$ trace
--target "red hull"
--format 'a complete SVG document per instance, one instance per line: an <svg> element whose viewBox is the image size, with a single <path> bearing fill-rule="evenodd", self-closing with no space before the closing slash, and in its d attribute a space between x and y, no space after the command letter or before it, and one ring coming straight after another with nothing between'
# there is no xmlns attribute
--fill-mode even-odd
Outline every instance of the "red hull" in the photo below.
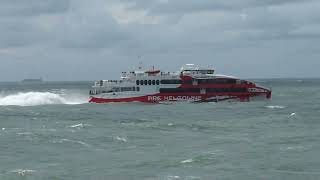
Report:
<svg viewBox="0 0 320 180"><path fill-rule="evenodd" d="M91 97L90 101L88 102L97 103L108 103L129 102L135 102L152 103L181 101L200 102L221 101L233 99L241 101L250 101L250 98L258 96L262 96L268 99L272 98L271 97L271 92L265 93L251 93L247 92L247 93L211 93L206 94L192 93L177 94L161 93L150 95L136 97L124 98L109 98L111 99L103 98Z"/></svg>

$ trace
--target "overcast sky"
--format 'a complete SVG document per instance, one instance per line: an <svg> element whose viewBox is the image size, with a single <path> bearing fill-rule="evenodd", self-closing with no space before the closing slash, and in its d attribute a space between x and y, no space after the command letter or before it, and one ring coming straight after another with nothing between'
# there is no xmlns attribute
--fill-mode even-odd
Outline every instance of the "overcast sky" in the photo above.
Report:
<svg viewBox="0 0 320 180"><path fill-rule="evenodd" d="M164 70L176 71L182 64L191 63L213 66L218 73L238 76L246 78L316 77L320 77L320 0L314 0L0 0L0 81L13 81L28 78L42 77L46 80L86 80L118 78L122 71L130 70L138 65L141 60L146 68L154 65Z"/></svg>

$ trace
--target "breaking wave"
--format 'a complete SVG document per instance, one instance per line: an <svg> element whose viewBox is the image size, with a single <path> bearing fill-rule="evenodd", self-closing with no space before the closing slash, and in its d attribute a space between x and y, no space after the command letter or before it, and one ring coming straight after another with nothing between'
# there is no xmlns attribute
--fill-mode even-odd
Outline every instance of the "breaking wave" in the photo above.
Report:
<svg viewBox="0 0 320 180"><path fill-rule="evenodd" d="M271 106L266 106L266 108L271 109L283 109L288 108L286 106L276 105L269 105Z"/></svg>
<svg viewBox="0 0 320 180"><path fill-rule="evenodd" d="M40 105L59 104L82 104L86 103L88 99L79 95L78 97L70 95L71 96L65 96L57 93L47 92L19 92L19 93L8 95L2 96L4 95L0 95L0 105L3 106L13 105L20 106L36 106Z"/></svg>

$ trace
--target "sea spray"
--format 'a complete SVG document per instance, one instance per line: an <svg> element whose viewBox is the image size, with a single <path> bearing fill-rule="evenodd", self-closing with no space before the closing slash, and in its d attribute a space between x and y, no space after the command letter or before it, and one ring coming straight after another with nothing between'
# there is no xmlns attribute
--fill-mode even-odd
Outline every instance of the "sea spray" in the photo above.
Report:
<svg viewBox="0 0 320 180"><path fill-rule="evenodd" d="M64 96L60 94L49 92L20 92L18 93L4 96L0 96L0 105L5 106L9 105L24 106L35 106L39 105L58 104L82 104L87 102L85 98L81 97L77 98L73 97L68 98L68 96Z"/></svg>

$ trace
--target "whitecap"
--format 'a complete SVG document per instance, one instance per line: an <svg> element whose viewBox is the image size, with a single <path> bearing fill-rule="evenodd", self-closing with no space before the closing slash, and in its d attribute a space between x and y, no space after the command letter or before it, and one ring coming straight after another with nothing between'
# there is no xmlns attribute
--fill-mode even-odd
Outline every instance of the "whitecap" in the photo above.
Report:
<svg viewBox="0 0 320 180"><path fill-rule="evenodd" d="M201 179L201 177L197 176L188 176L185 178L189 180L196 179Z"/></svg>
<svg viewBox="0 0 320 180"><path fill-rule="evenodd" d="M62 139L62 141L68 142L77 143L83 145L87 147L91 146L90 145L82 141L71 140L67 139Z"/></svg>
<svg viewBox="0 0 320 180"><path fill-rule="evenodd" d="M32 133L30 132L20 132L22 133L17 133L17 135L22 135L20 136L25 135L32 135Z"/></svg>
<svg viewBox="0 0 320 180"><path fill-rule="evenodd" d="M189 159L179 162L183 164L188 163L192 163L193 161L193 159Z"/></svg>
<svg viewBox="0 0 320 180"><path fill-rule="evenodd" d="M21 176L26 176L24 175L36 172L35 170L25 169L18 169L10 171L12 173L17 173Z"/></svg>
<svg viewBox="0 0 320 180"><path fill-rule="evenodd" d="M295 113L291 113L290 116L295 116L297 114Z"/></svg>
<svg viewBox="0 0 320 180"><path fill-rule="evenodd" d="M168 180L178 179L182 179L181 178L180 176L168 176Z"/></svg>
<svg viewBox="0 0 320 180"><path fill-rule="evenodd" d="M301 146L290 146L288 147L281 147L280 150L285 151L301 150L305 149L305 147Z"/></svg>
<svg viewBox="0 0 320 180"><path fill-rule="evenodd" d="M266 106L266 108L273 109L281 109L288 108L286 106L276 105L269 105L271 106Z"/></svg>
<svg viewBox="0 0 320 180"><path fill-rule="evenodd" d="M69 126L67 127L74 128L84 128L88 126L92 126L90 124L86 124L80 123L81 124L77 124Z"/></svg>
<svg viewBox="0 0 320 180"><path fill-rule="evenodd" d="M86 147L90 147L90 145L82 141L73 140L67 139L61 139L57 141L52 141L55 143L62 143L67 142L74 143L82 145Z"/></svg>
<svg viewBox="0 0 320 180"><path fill-rule="evenodd" d="M123 142L127 142L127 139L123 137L116 136L115 139L115 140Z"/></svg>
<svg viewBox="0 0 320 180"><path fill-rule="evenodd" d="M77 124L69 126L69 127L74 128L80 128L78 127L82 128L85 126L81 123L79 124Z"/></svg>

